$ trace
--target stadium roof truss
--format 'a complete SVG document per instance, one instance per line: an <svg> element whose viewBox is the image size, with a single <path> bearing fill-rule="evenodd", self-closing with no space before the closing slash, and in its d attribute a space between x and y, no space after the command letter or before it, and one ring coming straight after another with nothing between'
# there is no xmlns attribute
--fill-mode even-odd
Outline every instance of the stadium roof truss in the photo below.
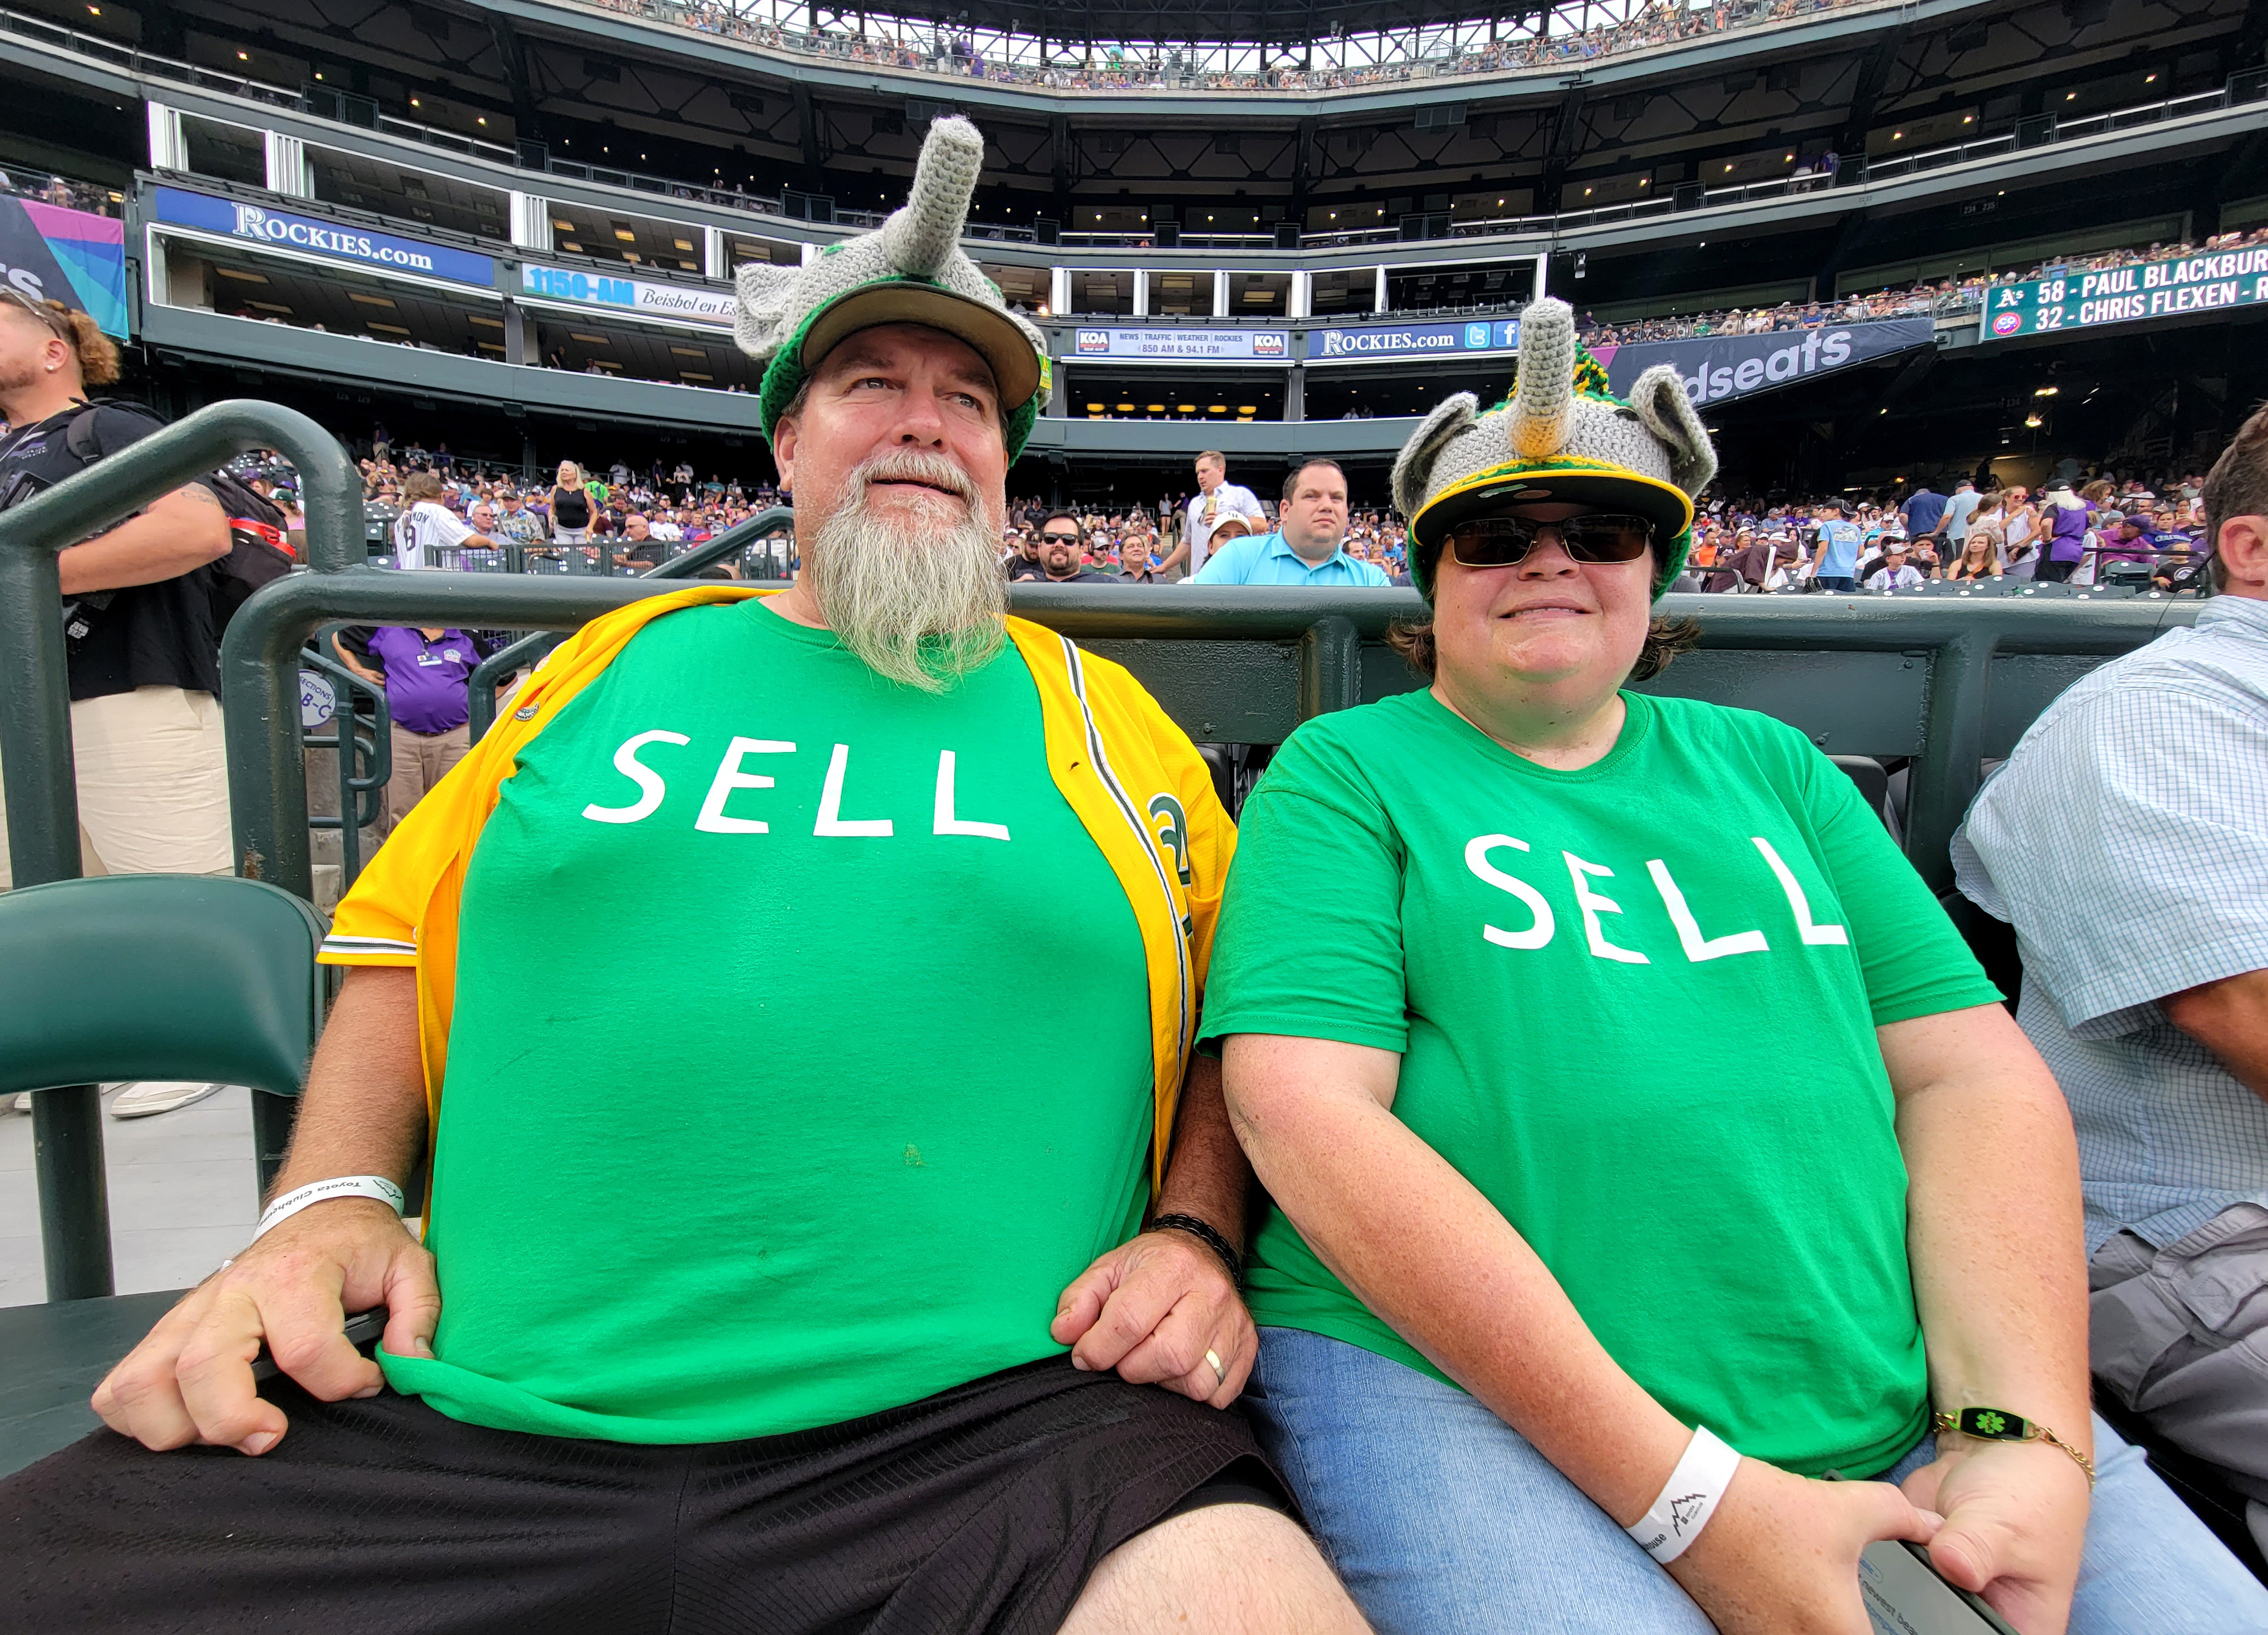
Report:
<svg viewBox="0 0 2268 1635"><path fill-rule="evenodd" d="M1625 24L1650 10L1687 10L1691 0L1671 0L1650 8L1643 0L1571 0L1558 4L1509 4L1471 16L1471 0L1413 4L1379 0L1306 0L1264 4L1241 0L1210 6L1193 0L1034 0L1027 8L1012 0L974 0L926 6L915 0L889 12L838 9L796 0L733 0L729 10L741 20L801 37L887 43L938 58L958 56L1028 70L1130 70L1183 75L1258 74L1278 69L1348 73L1448 63L1501 42L1567 36Z"/></svg>

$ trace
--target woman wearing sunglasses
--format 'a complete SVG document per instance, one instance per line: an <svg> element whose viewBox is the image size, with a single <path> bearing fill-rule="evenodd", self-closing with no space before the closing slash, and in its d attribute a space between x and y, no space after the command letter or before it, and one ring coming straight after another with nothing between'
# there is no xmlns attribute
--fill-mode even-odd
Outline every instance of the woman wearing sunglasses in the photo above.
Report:
<svg viewBox="0 0 2268 1635"><path fill-rule="evenodd" d="M1944 1575L1985 1595L2022 1634L2263 1628L2268 1596L2088 1410L2086 1286L2073 1136L2062 1097L1940 908L1847 779L1799 733L1763 715L1626 690L1668 659L1683 633L1653 617L1715 460L1675 373L1651 370L1622 401L1574 343L1569 309L1547 299L1525 314L1516 395L1487 416L1462 396L1435 410L1402 453L1394 478L1431 624L1407 644L1429 688L1308 722L1283 748L1244 808L1202 1028L1223 1050L1231 1114L1273 1205L1251 1248L1248 1298L1263 1339L1246 1405L1359 1605L1382 1635L1467 1631L1866 1631L1859 1558L1874 1541L1925 1541Z"/></svg>

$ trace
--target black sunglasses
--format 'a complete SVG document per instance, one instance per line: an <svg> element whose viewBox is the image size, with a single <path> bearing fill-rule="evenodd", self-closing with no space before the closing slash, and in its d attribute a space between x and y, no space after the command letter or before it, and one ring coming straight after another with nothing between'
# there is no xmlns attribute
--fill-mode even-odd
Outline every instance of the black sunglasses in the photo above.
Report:
<svg viewBox="0 0 2268 1635"><path fill-rule="evenodd" d="M1647 551L1653 535L1653 524L1635 515L1592 513L1546 523L1516 516L1484 517L1460 524L1447 532L1447 552L1463 567L1489 568L1513 565L1523 560L1547 533L1558 538L1571 558L1582 563L1623 563L1635 560Z"/></svg>
<svg viewBox="0 0 2268 1635"><path fill-rule="evenodd" d="M1056 532L1042 532L1040 537L1043 541L1077 544L1080 541L1079 534Z"/></svg>

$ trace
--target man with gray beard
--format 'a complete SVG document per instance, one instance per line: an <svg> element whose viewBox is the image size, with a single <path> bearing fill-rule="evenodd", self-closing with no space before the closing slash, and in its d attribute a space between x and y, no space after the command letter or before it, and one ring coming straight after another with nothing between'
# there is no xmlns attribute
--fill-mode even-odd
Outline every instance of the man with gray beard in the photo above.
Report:
<svg viewBox="0 0 2268 1635"><path fill-rule="evenodd" d="M254 1243L179 1305L96 1393L104 1431L0 1487L18 1537L13 1609L40 1630L512 1631L1345 1631L1364 1628L1233 1408L1257 1344L1238 1289L1248 1171L1226 1123L1218 1066L1190 1049L1234 833L1193 746L1126 672L1005 612L996 559L1006 473L1045 379L1045 357L954 246L976 133L955 120L933 129L909 209L773 301L763 402L805 567L792 590L696 584L598 618L549 657L489 735L398 829L340 906L321 958L351 968L316 1057L291 1154ZM1076 1029L1038 1024L1020 997L1073 968L1099 977ZM700 998L588 979L591 970L699 970ZM431 1145L423 1241L403 1228L402 1192ZM346 1312L387 1308L375 1362L341 1333ZM895 228L937 229L959 262L923 260ZM263 1341L283 1373L256 1384L251 1365Z"/></svg>

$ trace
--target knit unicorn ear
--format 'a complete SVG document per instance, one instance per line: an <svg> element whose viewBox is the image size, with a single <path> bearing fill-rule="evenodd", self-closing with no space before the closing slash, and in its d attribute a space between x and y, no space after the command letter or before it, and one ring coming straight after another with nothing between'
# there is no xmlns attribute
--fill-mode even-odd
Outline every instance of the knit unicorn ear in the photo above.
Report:
<svg viewBox="0 0 2268 1635"><path fill-rule="evenodd" d="M740 269L735 278L736 308L733 339L743 352L758 357L770 356L786 337L784 324L787 299L801 269L751 262Z"/></svg>
<svg viewBox="0 0 2268 1635"><path fill-rule="evenodd" d="M1478 401L1471 393L1459 393L1444 401L1432 410L1398 454L1391 476L1391 490L1396 507L1405 518L1416 516L1429 489L1434 463L1447 444L1475 423Z"/></svg>

